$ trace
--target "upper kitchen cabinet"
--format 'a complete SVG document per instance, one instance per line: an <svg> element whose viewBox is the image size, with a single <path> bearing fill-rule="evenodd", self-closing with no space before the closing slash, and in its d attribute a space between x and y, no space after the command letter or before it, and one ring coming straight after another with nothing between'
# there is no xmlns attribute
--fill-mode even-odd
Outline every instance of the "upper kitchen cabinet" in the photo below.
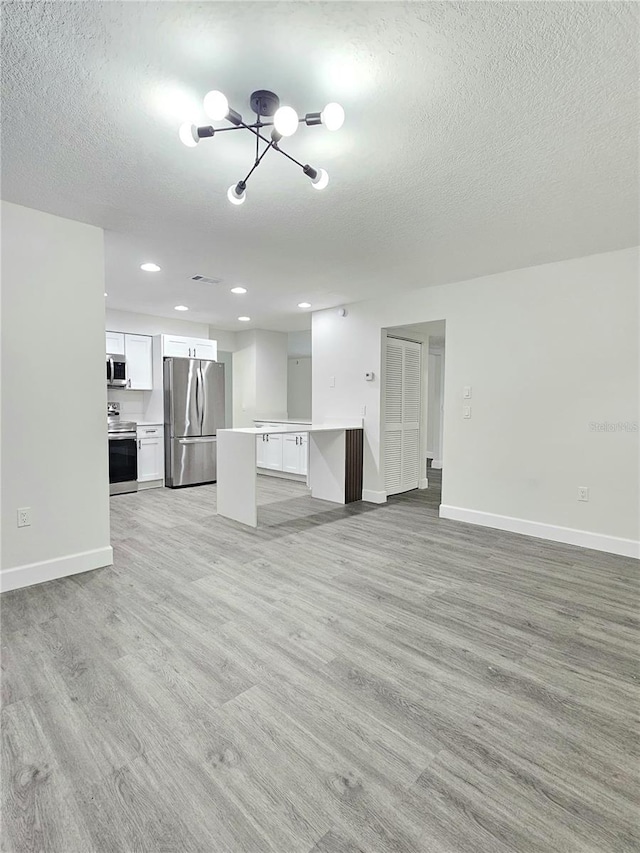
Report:
<svg viewBox="0 0 640 853"><path fill-rule="evenodd" d="M212 340L178 336L168 335L162 335L162 353L163 357L195 358L206 360L217 361L217 342Z"/></svg>
<svg viewBox="0 0 640 853"><path fill-rule="evenodd" d="M153 376L152 337L144 335L130 334L106 331L106 349L107 355L123 355L126 362L126 384L124 388L134 390L153 390Z"/></svg>
<svg viewBox="0 0 640 853"><path fill-rule="evenodd" d="M192 339L194 357L205 360L217 361L217 342L212 340L198 339Z"/></svg>
<svg viewBox="0 0 640 853"><path fill-rule="evenodd" d="M125 344L124 339L125 337L123 333L106 331L106 354L114 354L123 355L125 352Z"/></svg>
<svg viewBox="0 0 640 853"><path fill-rule="evenodd" d="M124 342L127 366L128 388L135 390L153 390L152 338L150 336L126 334Z"/></svg>

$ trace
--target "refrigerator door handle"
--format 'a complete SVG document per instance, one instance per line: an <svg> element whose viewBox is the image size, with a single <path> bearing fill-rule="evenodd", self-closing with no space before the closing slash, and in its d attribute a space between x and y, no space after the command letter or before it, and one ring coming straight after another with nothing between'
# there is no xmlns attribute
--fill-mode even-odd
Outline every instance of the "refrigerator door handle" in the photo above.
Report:
<svg viewBox="0 0 640 853"><path fill-rule="evenodd" d="M198 368L198 380L200 384L201 392L201 407L199 420L200 432L203 433L204 416L207 404L206 399L206 389L201 362ZM195 355L195 348L194 353Z"/></svg>
<svg viewBox="0 0 640 853"><path fill-rule="evenodd" d="M202 392L201 377L199 368L194 365L195 369L195 405L197 422L200 433L201 433L202 418L201 409L201 400Z"/></svg>

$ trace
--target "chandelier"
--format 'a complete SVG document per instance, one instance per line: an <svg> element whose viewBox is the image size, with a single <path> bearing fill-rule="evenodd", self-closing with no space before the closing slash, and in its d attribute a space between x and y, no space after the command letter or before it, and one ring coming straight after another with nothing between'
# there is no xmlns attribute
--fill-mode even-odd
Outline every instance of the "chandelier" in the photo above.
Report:
<svg viewBox="0 0 640 853"><path fill-rule="evenodd" d="M278 95L266 90L258 90L252 93L249 102L257 120L249 124L243 121L242 116L230 107L227 99L222 92L215 90L207 93L204 99L204 110L208 117L217 121L226 119L231 125L219 128L208 125L199 127L190 123L183 124L179 131L180 140L188 147L195 147L201 140L225 131L244 129L255 135L256 146L254 162L246 177L228 188L227 197L231 203L239 205L245 202L247 181L269 151L276 151L300 167L315 189L320 190L325 188L330 180L325 169L316 169L308 164L302 164L280 147L281 138L292 136L303 122L308 126L323 124L330 131L338 130L344 122L344 110L338 103L328 103L321 112L308 113L301 119L291 106L280 106ZM264 135L263 129L272 127L269 137ZM261 141L265 146L260 150Z"/></svg>

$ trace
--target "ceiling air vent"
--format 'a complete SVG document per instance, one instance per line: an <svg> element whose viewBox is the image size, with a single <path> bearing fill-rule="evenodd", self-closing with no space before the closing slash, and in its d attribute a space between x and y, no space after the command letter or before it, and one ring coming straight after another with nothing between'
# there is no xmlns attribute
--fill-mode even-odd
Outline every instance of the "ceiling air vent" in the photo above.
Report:
<svg viewBox="0 0 640 853"><path fill-rule="evenodd" d="M211 285L216 285L221 283L221 279L218 279L198 274L191 277L190 276L190 280L201 283Z"/></svg>

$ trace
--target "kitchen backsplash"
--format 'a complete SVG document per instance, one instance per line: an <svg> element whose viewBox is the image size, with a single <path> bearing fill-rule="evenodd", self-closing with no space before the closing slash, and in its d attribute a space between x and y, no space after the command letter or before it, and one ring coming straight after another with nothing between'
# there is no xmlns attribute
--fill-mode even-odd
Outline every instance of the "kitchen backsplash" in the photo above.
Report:
<svg viewBox="0 0 640 853"><path fill-rule="evenodd" d="M145 419L148 400L149 392L109 388L107 392L107 398L109 402L116 402L120 403L120 413L123 420L127 418L135 420L141 420Z"/></svg>

